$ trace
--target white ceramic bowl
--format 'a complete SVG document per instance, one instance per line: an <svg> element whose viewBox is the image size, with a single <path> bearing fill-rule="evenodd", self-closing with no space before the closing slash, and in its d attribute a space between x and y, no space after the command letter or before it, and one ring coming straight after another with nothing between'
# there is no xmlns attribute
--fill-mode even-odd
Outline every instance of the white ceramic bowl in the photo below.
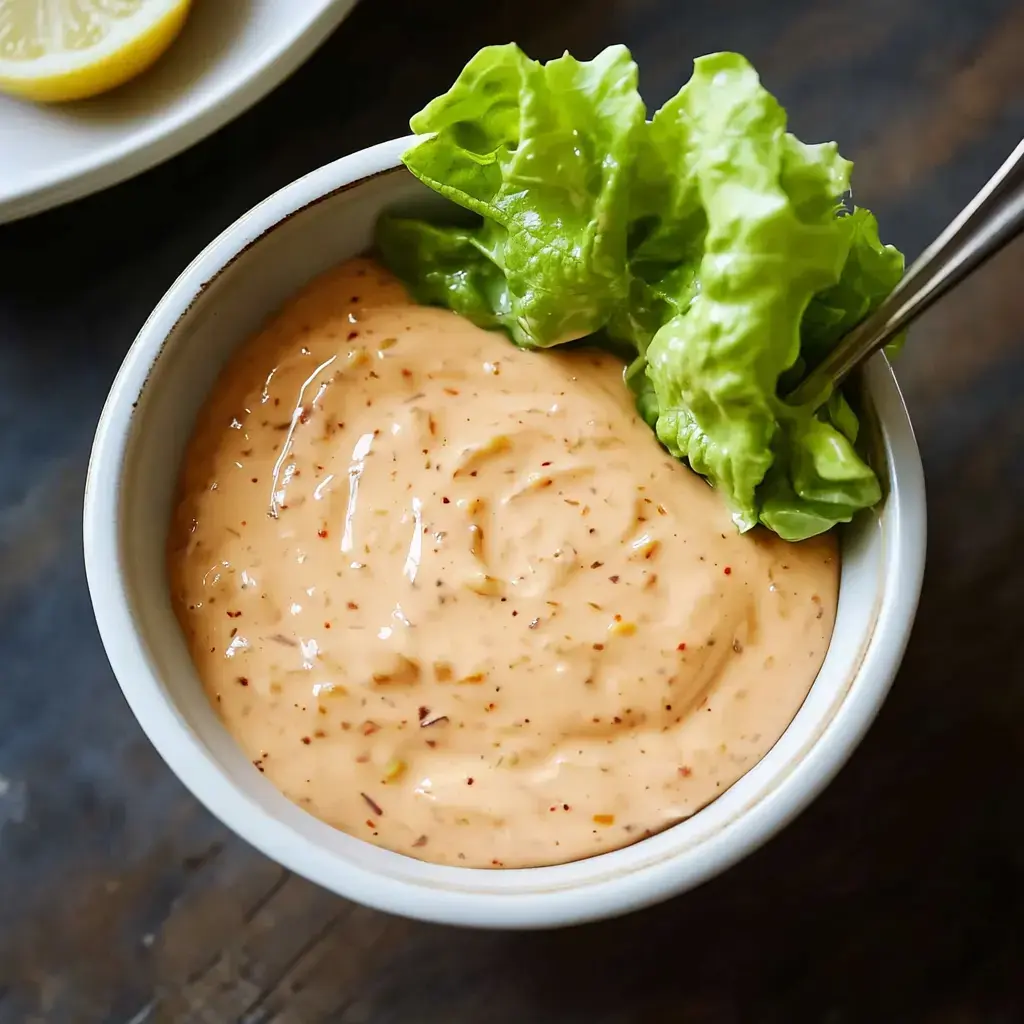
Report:
<svg viewBox="0 0 1024 1024"><path fill-rule="evenodd" d="M662 900L704 882L766 841L811 801L845 762L882 704L908 640L922 579L925 547L925 510L922 468L907 414L888 366L880 356L866 370L866 390L876 411L886 466L886 499L878 515L865 515L843 532L842 571L837 625L825 663L793 723L766 757L723 795L691 819L627 848L561 866L495 871L432 865L383 850L331 828L289 802L254 768L220 723L203 693L170 604L164 564L164 546L179 463L198 411L227 355L310 277L368 248L377 214L394 203L428 204L438 201L399 164L408 139L398 139L343 158L283 188L238 220L200 254L171 287L141 330L117 377L99 423L87 481L84 533L88 581L103 643L127 701L159 753L198 799L231 828L279 863L341 895L390 912L444 923L513 928L556 926L611 916Z"/></svg>

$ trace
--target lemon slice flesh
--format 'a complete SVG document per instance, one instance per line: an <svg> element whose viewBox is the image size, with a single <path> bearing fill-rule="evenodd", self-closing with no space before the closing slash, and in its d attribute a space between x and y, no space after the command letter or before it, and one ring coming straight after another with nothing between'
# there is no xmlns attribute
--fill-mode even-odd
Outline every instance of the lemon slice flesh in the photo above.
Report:
<svg viewBox="0 0 1024 1024"><path fill-rule="evenodd" d="M59 102L86 98L116 87L141 73L160 57L175 39L188 13L191 0L0 0L0 91L42 102Z"/></svg>

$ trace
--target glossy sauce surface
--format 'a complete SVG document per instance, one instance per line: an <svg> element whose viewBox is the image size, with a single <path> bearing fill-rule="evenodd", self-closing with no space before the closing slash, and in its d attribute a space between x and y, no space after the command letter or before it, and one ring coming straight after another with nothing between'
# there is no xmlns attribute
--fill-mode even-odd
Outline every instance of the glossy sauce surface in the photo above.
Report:
<svg viewBox="0 0 1024 1024"><path fill-rule="evenodd" d="M837 603L838 554L831 536L792 546L764 532L738 536L721 501L705 482L667 455L635 412L616 359L593 351L530 353L449 313L413 305L396 282L372 262L356 259L316 280L232 358L202 412L184 461L180 501L167 543L172 597L201 679L220 716L259 770L306 810L357 837L422 859L463 866L508 867L561 863L627 844L684 819L721 793L764 755L799 709L827 650Z"/></svg>

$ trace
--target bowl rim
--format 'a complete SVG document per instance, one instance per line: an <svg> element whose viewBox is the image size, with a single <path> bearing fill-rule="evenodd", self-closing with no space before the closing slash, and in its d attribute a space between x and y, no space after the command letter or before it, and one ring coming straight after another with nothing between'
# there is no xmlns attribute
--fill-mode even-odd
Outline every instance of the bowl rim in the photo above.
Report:
<svg viewBox="0 0 1024 1024"><path fill-rule="evenodd" d="M909 638L923 580L926 529L923 469L909 418L888 363L880 355L866 367L866 383L875 403L890 467L887 498L890 514L883 545L881 596L869 640L840 700L802 755L753 802L697 844L610 875L526 894L493 888L483 892L418 883L348 862L341 881L336 856L279 821L229 779L164 692L141 638L122 566L122 502L126 462L135 408L172 332L207 286L266 234L305 209L401 165L400 158L412 136L388 141L336 160L290 183L245 213L202 250L165 293L140 330L118 372L99 419L87 472L83 525L86 576L101 639L122 692L144 732L173 772L207 809L242 838L285 867L337 893L380 910L439 923L484 927L535 928L581 923L637 910L700 884L736 863L783 828L821 792L850 756L884 702ZM538 881L558 866L526 869ZM480 869L453 867L448 872L479 874Z"/></svg>

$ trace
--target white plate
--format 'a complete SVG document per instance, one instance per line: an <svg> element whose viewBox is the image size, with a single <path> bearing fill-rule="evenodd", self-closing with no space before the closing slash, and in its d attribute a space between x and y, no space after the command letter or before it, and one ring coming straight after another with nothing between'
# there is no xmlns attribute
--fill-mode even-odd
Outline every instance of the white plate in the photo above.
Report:
<svg viewBox="0 0 1024 1024"><path fill-rule="evenodd" d="M34 214L110 186L139 173L187 148L235 117L280 83L310 55L352 8L356 0L197 0L179 39L150 72L107 95L69 105L39 106L0 96L0 214L0 223Z"/></svg>

